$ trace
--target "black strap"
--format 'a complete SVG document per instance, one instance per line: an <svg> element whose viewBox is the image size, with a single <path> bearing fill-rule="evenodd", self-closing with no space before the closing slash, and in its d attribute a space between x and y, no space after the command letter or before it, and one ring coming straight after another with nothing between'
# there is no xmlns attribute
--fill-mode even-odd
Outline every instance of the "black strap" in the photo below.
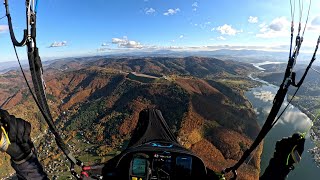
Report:
<svg viewBox="0 0 320 180"><path fill-rule="evenodd" d="M53 120L47 101L44 88L43 74L43 70L40 56L39 55L39 51L37 47L36 40L36 13L29 7L30 3L30 0L26 0L27 20L30 24L27 24L27 29L24 30L24 38L20 43L16 40L12 26L11 17L9 11L8 0L5 0L5 4L10 32L11 39L13 44L14 48L21 70L30 92L40 111L48 125L51 132L54 134L56 142L58 146L63 152L67 157L71 163L70 172L78 179L82 178L74 170L75 165L83 166L82 162L74 158L67 146L64 142L54 124ZM16 46L23 46L27 45L29 65L35 92L34 94L28 82L22 67L18 56L16 50ZM31 27L29 35L29 26Z"/></svg>
<svg viewBox="0 0 320 180"><path fill-rule="evenodd" d="M292 100L300 88L308 72L316 58L316 55L320 41L320 36L319 36L315 50L312 58L301 79L298 84L295 84L295 79L296 75L293 71L303 40L303 36L300 38L301 22L301 13L300 15L300 21L299 25L298 34L296 37L296 42L293 54L291 55L293 35L293 22L291 29L291 35L290 52L288 62L283 80L280 86L274 99L272 108L261 130L256 138L250 148L246 150L238 162L233 166L224 170L223 173L227 173L232 171L234 173L234 177L231 179L236 179L237 175L236 171L245 161L250 155L257 147L272 128L282 115L284 110L276 120L276 117L279 112L283 102L286 96L289 86L292 85L298 87L290 101ZM308 16L309 16L311 1L310 2ZM303 33L304 36L304 30Z"/></svg>
<svg viewBox="0 0 320 180"><path fill-rule="evenodd" d="M273 122L277 115L283 102L285 97L288 90L288 86L286 84L282 84L277 93L274 100L274 103L270 112L261 130L251 146L250 147L250 148L246 150L238 162L233 166L224 170L225 173L227 173L231 171L235 172L245 161L250 155L253 151L253 150L257 148L257 147L267 134L270 130L272 127Z"/></svg>
<svg viewBox="0 0 320 180"><path fill-rule="evenodd" d="M11 17L8 5L8 0L5 0L4 5L5 5L7 20L8 18L8 23L10 35L12 42L15 46L21 46L25 45L26 41L27 42L28 35L28 31L26 28L23 32L24 36L23 34L23 39L19 42L16 38L14 33L13 28ZM27 2L26 6L28 6L29 1L25 1Z"/></svg>
<svg viewBox="0 0 320 180"><path fill-rule="evenodd" d="M298 83L295 82L296 73L293 73L292 76L292 81L293 79L292 85L296 87L300 88L300 87L304 81L304 80L306 77L313 63L316 59L316 53L317 53L320 42L320 36L319 36L316 47L311 60L306 69L303 75Z"/></svg>

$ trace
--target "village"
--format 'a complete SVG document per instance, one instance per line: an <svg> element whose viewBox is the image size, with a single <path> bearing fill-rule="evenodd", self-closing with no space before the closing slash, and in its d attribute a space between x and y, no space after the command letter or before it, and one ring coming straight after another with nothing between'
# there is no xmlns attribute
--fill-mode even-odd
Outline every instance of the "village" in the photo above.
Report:
<svg viewBox="0 0 320 180"><path fill-rule="evenodd" d="M315 144L315 147L311 149L307 150L312 154L314 160L317 165L318 168L320 168L320 143L319 145L320 139L320 127L318 126L314 126L311 131L310 133L310 137Z"/></svg>

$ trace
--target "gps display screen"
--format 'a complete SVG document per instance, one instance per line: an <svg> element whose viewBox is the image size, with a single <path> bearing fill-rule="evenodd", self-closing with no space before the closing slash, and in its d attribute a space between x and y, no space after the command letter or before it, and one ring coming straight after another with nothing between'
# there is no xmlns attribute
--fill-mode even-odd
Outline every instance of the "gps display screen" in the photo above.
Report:
<svg viewBox="0 0 320 180"><path fill-rule="evenodd" d="M142 158L134 158L132 164L132 175L139 176L144 176L142 177L146 176L147 171L146 173L147 160Z"/></svg>
<svg viewBox="0 0 320 180"><path fill-rule="evenodd" d="M192 171L192 157L184 156L178 156L176 159L176 171L177 175L182 176L190 176Z"/></svg>

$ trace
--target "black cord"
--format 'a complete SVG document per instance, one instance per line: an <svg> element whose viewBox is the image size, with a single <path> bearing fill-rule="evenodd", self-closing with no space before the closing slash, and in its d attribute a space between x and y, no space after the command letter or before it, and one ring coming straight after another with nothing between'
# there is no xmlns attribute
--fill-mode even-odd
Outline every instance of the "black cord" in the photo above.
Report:
<svg viewBox="0 0 320 180"><path fill-rule="evenodd" d="M277 118L271 126L273 127L278 121L284 113L291 103L295 96L299 90L301 86L299 86L296 90L294 94L288 102L288 103L284 109Z"/></svg>
<svg viewBox="0 0 320 180"><path fill-rule="evenodd" d="M6 16L6 15L2 17L1 16L0 20L4 19Z"/></svg>
<svg viewBox="0 0 320 180"><path fill-rule="evenodd" d="M304 73L302 77L298 83L299 84L295 84L294 80L292 83L293 83L292 85L297 87L297 88L290 100L289 99L288 103L284 109L280 114L277 119L276 119L272 125L272 127L274 126L281 117L291 103L294 98L302 85L302 84L304 81L310 69L314 70L315 72L319 73L318 71L312 68L312 65L315 60L316 60L316 56L318 49L320 41L320 35L317 41L317 44L315 49L311 60Z"/></svg>
<svg viewBox="0 0 320 180"><path fill-rule="evenodd" d="M22 65L20 61L20 59L17 52L16 47L14 44L13 46L15 54L16 57L19 64L20 69L22 73L24 79L26 83L30 93L32 96L35 102L40 110L40 111L44 111L43 110L40 105L37 99L36 98L35 94L34 94L30 85L28 81L24 71L22 67ZM45 114L43 113L42 113L43 115Z"/></svg>
<svg viewBox="0 0 320 180"><path fill-rule="evenodd" d="M257 147L264 138L269 132L275 124L281 117L289 106L299 90L308 72L316 58L316 54L320 43L320 36L319 36L316 47L311 60L303 75L298 84L295 84L295 74L293 70L297 56L298 57L301 44L300 34L301 28L301 23L300 21L299 26L298 34L296 38L296 42L295 49L293 55L289 59L282 84L280 86L274 99L273 105L269 114L267 118L258 135L254 141L251 145L249 149L246 150L238 161L234 166L227 168L221 172L224 174L232 171L234 175L232 179L236 179L237 175L236 171L245 161ZM278 111L279 112L285 98L287 94L288 89L290 85L297 87L296 91L292 97L289 101L285 108L277 118ZM300 12L302 12L303 8L301 8L301 0L300 3ZM291 46L290 49L291 52ZM292 34L291 37L292 39Z"/></svg>
<svg viewBox="0 0 320 180"><path fill-rule="evenodd" d="M17 60L18 60L19 66L21 70L22 74L30 92L36 104L44 118L48 125L50 130L54 135L56 139L56 142L58 146L64 153L70 161L72 164L70 165L78 164L76 165L83 164L81 163L83 162L79 161L72 156L69 150L59 134L55 126L53 121L47 115L44 110L41 106L34 93L33 92L31 87L28 81L24 71L21 64L20 59L17 52L16 47L14 44L13 46Z"/></svg>
<svg viewBox="0 0 320 180"><path fill-rule="evenodd" d="M10 12L9 14L8 4L7 0L5 0L5 3L8 21L12 43L14 49L15 55L18 61L23 77L32 96L34 100L44 119L47 123L51 132L52 132L55 137L56 142L57 146L61 149L66 157L67 157L71 164L70 168L71 174L75 176L78 179L80 179L80 175L76 173L74 169L75 165L83 166L83 163L75 158L72 154L67 145L63 140L58 132L51 115L48 107L43 88L43 84L41 84L41 89L42 93L38 94L39 81L33 81L35 86L34 87L35 93L33 92L29 82L28 81L25 73L22 67L17 51L16 46L24 46L27 41L28 33L27 29L24 32L24 38L22 42L17 42L15 38L12 26ZM39 69L36 68L36 64L41 66L41 60L39 56L37 47L36 46L35 36L36 26L35 21L31 26L31 37L34 42L34 46L32 47L28 43L28 56L30 68L34 68L31 71L32 81L35 77L39 77ZM32 50L32 52L29 51Z"/></svg>

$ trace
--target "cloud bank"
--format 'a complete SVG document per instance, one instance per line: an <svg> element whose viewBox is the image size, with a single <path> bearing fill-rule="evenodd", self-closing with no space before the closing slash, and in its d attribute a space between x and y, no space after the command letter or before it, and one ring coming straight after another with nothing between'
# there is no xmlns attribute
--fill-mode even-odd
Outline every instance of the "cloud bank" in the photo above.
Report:
<svg viewBox="0 0 320 180"><path fill-rule="evenodd" d="M112 44L116 44L119 46L117 47L124 48L143 48L143 47L140 42L135 41L131 40L130 40L125 36L122 38L112 38Z"/></svg>
<svg viewBox="0 0 320 180"><path fill-rule="evenodd" d="M286 17L278 17L274 19L273 19L270 24L262 23L259 25L260 31L257 35L256 33L256 37L263 38L275 38L289 36L287 35L291 32L289 30L291 25L289 24L291 24L287 19Z"/></svg>

